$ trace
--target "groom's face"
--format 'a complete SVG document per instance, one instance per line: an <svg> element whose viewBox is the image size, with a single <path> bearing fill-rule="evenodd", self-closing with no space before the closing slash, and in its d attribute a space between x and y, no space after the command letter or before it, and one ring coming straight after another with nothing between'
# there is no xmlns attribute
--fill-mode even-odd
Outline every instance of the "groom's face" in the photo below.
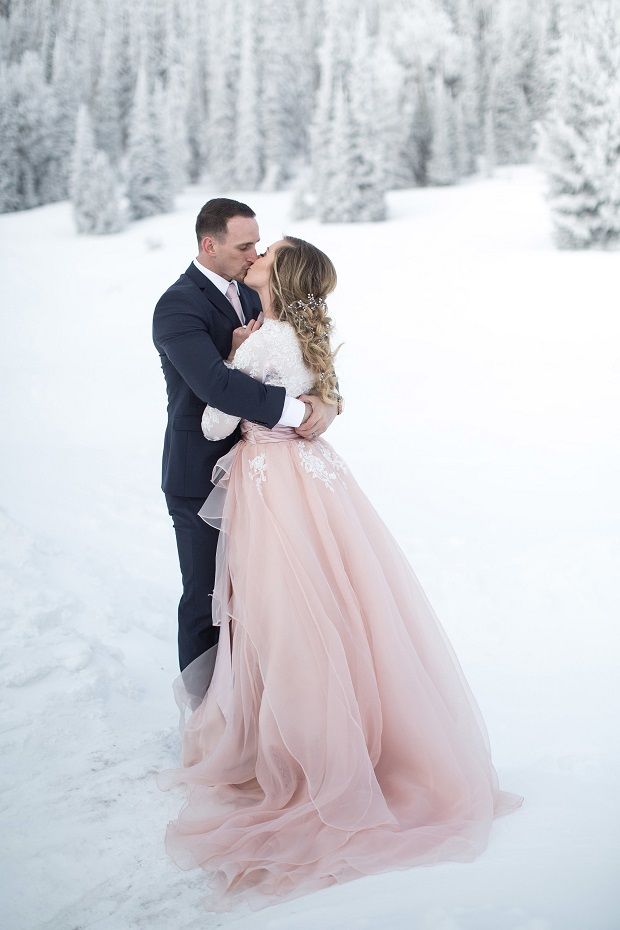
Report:
<svg viewBox="0 0 620 930"><path fill-rule="evenodd" d="M212 239L212 259L210 263L214 271L226 278L243 281L248 270L257 258L256 245L260 238L258 224L255 218L236 216L228 219L226 235L220 239Z"/></svg>

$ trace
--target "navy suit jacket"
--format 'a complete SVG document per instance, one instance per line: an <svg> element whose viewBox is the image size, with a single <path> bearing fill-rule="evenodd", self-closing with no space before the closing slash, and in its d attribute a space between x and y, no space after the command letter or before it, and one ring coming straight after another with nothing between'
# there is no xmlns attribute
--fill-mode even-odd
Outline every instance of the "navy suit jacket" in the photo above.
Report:
<svg viewBox="0 0 620 930"><path fill-rule="evenodd" d="M201 419L206 404L271 428L280 420L286 393L285 388L265 385L242 372L227 367L223 361L230 353L233 330L240 325L236 312L224 294L193 264L167 289L156 304L153 320L153 341L158 352L166 383L168 420L164 440L162 464L162 490L171 495L187 497L207 497L213 487L211 480L213 467L218 458L230 449L241 436L238 428L231 436L219 441L206 440L201 429ZM261 310L258 294L240 283L240 297L246 320L255 319Z"/></svg>

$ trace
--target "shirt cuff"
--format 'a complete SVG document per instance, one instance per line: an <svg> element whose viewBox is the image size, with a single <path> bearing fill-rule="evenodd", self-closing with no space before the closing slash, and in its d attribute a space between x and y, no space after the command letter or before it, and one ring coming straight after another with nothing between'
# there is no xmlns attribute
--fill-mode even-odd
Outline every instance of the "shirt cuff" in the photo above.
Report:
<svg viewBox="0 0 620 930"><path fill-rule="evenodd" d="M286 394L282 414L276 426L298 427L301 424L305 415L305 403L296 398Z"/></svg>

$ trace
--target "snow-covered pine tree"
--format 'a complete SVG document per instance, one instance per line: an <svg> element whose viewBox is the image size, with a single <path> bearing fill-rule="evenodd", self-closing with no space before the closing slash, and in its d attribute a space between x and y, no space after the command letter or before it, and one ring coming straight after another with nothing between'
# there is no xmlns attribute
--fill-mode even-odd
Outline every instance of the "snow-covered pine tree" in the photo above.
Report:
<svg viewBox="0 0 620 930"><path fill-rule="evenodd" d="M552 32L554 25L553 17L555 0L547 0L543 5L537 0L524 0L521 16L522 29L520 29L519 42L516 52L521 62L521 81L527 101L532 125L546 117L553 89L550 79L549 58L553 51Z"/></svg>
<svg viewBox="0 0 620 930"><path fill-rule="evenodd" d="M305 166L300 170L307 175L310 158L310 133L314 108L314 95L319 82L319 66L317 53L324 26L324 0L302 0L298 2L299 10L299 22L297 78L296 88L299 104L296 137L296 143Z"/></svg>
<svg viewBox="0 0 620 930"><path fill-rule="evenodd" d="M172 207L174 193L182 188L187 181L187 169L188 151L185 135L182 131L178 139L174 134L175 128L174 119L171 115L171 110L169 94L174 89L169 86L165 87L162 78L157 78L154 82L153 91L151 97L151 110L155 140L155 153L161 165L161 180L163 188L168 191L169 204L168 209ZM177 165L174 164L174 149L177 145Z"/></svg>
<svg viewBox="0 0 620 930"><path fill-rule="evenodd" d="M259 121L263 114L263 110L259 83L258 52L256 40L257 5L256 0L249 0L245 16L242 22L239 51L240 59L240 66L237 90L237 130L235 134L234 161L234 169L237 185L244 189L254 190L258 188L263 178L263 147Z"/></svg>
<svg viewBox="0 0 620 930"><path fill-rule="evenodd" d="M376 161L377 150L373 147L371 127L374 113L370 88L373 82L370 59L366 53L367 47L366 21L362 16L356 36L356 66L353 70L348 89L341 79L336 86L333 107L333 120L327 173L324 182L324 199L318 203L319 219L324 222L368 222L384 220L386 214L384 181ZM366 66L364 75L362 66L364 62ZM362 111L365 103L367 111Z"/></svg>
<svg viewBox="0 0 620 930"><path fill-rule="evenodd" d="M352 52L352 36L349 24L355 20L354 0L343 0L339 3L327 4L325 11L325 23L322 41L318 47L319 81L315 99L310 131L310 144L309 148L312 184L318 210L328 209L327 204L333 174L339 172L339 166L333 164L334 138L340 131L334 113L336 88L341 86L346 77Z"/></svg>
<svg viewBox="0 0 620 930"><path fill-rule="evenodd" d="M28 4L27 0L12 0L6 11L6 34L4 42L5 52L4 62L15 63L20 60L26 50L35 50L36 46L32 46L33 38L30 27Z"/></svg>
<svg viewBox="0 0 620 930"><path fill-rule="evenodd" d="M396 58L402 69L402 81L398 93L397 105L401 121L401 137L397 152L395 186L403 187L427 184L427 172L433 121L433 116L429 105L432 101L432 95L429 91L438 61L445 54L446 44L453 39L452 24L446 12L433 0L418 0L414 5L405 0L396 0L382 9L380 20L382 33L389 36Z"/></svg>
<svg viewBox="0 0 620 930"><path fill-rule="evenodd" d="M483 144L482 151L479 157L479 163L483 174L487 177L492 177L495 171L497 162L495 132L495 103L493 78L488 83L485 97L486 101L486 105L483 114Z"/></svg>
<svg viewBox="0 0 620 930"><path fill-rule="evenodd" d="M300 55L298 92L300 104L297 140L300 152L299 165L293 188L290 210L290 215L297 220L304 220L316 214L316 189L314 184L315 174L312 163L314 148L312 136L315 114L315 102L321 74L318 53L324 29L324 9L323 0L305 0L299 3L300 31Z"/></svg>
<svg viewBox="0 0 620 930"><path fill-rule="evenodd" d="M94 129L98 148L105 152L112 163L117 164L121 156L123 143L123 124L121 108L120 81L119 73L122 66L121 54L122 50L121 37L118 31L119 21L115 15L115 4L108 7L108 12L101 56L101 61L92 108Z"/></svg>
<svg viewBox="0 0 620 930"><path fill-rule="evenodd" d="M237 125L236 112L239 54L236 24L239 15L238 0L228 0L223 11L218 11L215 0L210 0L207 9L210 21L207 67L209 92L207 125L204 130L208 143L208 154L209 172L213 182L222 192L229 191L236 185L234 155L236 145L235 140Z"/></svg>
<svg viewBox="0 0 620 930"><path fill-rule="evenodd" d="M263 186L270 190L279 189L291 177L295 167L295 160L301 149L300 133L305 133L307 121L305 102L298 92L298 76L303 65L300 60L301 51L298 6L295 0L261 0L262 36L261 58L262 68L261 91L261 133L263 140L264 177Z"/></svg>
<svg viewBox="0 0 620 930"><path fill-rule="evenodd" d="M56 0L28 0L27 6L28 12L28 47L39 54L43 67L44 78L48 84L51 76L54 39L57 31L59 6Z"/></svg>
<svg viewBox="0 0 620 930"><path fill-rule="evenodd" d="M106 154L96 150L91 122L87 107L84 103L79 110L71 182L71 193L74 221L79 234L106 234L118 232L124 227L126 220L121 204L117 178Z"/></svg>
<svg viewBox="0 0 620 930"><path fill-rule="evenodd" d="M442 68L438 66L435 77L435 88L433 114L432 154L428 166L428 179L431 184L442 185L454 184L458 177L456 166L457 161L455 113L451 93L446 87Z"/></svg>
<svg viewBox="0 0 620 930"><path fill-rule="evenodd" d="M494 68L494 99L493 103L496 152L498 164L513 164L528 161L532 153L532 134L533 118L527 92L534 94L532 82L541 78L539 58L535 43L536 24L538 17L535 10L530 10L528 0L505 0L498 21L498 56Z"/></svg>
<svg viewBox="0 0 620 930"><path fill-rule="evenodd" d="M521 163L527 161L531 153L532 143L532 120L524 88L514 68L514 58L508 53L503 56L498 64L495 82L494 119L494 130L497 164L508 164Z"/></svg>
<svg viewBox="0 0 620 930"><path fill-rule="evenodd" d="M64 198L69 196L72 154L75 142L77 116L81 95L78 71L63 31L57 34L54 45L52 68L52 87L56 102L56 117L53 129L53 145L58 158L58 163L62 171L60 196Z"/></svg>
<svg viewBox="0 0 620 930"><path fill-rule="evenodd" d="M324 204L327 196L327 181L329 170L329 149L333 116L335 58L337 46L336 27L334 20L333 5L326 12L326 21L322 41L317 52L319 64L319 82L316 94L310 136L310 157L311 185L317 205Z"/></svg>
<svg viewBox="0 0 620 930"><path fill-rule="evenodd" d="M357 219L358 191L353 181L353 162L352 158L354 130L351 114L351 106L341 79L335 86L332 110L333 116L331 139L318 201L318 218L323 222L336 222L342 223L353 222Z"/></svg>
<svg viewBox="0 0 620 930"><path fill-rule="evenodd" d="M404 138L401 152L399 178L401 185L413 183L422 187L429 183L429 165L432 154L433 126L433 119L426 73L421 61L418 61L417 71L409 70L409 78L411 86L409 107L412 111L406 122L408 133ZM405 172L408 166L411 173Z"/></svg>
<svg viewBox="0 0 620 930"><path fill-rule="evenodd" d="M130 25L133 12L131 7L126 5L124 0L114 0L113 12L114 18L114 45L116 46L117 64L115 77L116 83L117 104L120 118L121 129L122 153L126 151L129 135L137 75L136 64L139 59L133 59L130 53L132 30Z"/></svg>
<svg viewBox="0 0 620 930"><path fill-rule="evenodd" d="M8 52L8 25L7 12L6 8L2 13L1 1L0 3L0 62L7 63L9 59Z"/></svg>
<svg viewBox="0 0 620 930"><path fill-rule="evenodd" d="M5 0L4 5L0 3L0 15L2 22L4 35L2 43L4 53L2 60L8 63L20 61L26 51L32 51L38 54L43 65L44 76L47 82L50 78L53 37L57 30L60 5L54 0Z"/></svg>
<svg viewBox="0 0 620 930"><path fill-rule="evenodd" d="M375 92L382 105L375 108L375 116L376 120L373 135L380 150L379 161L382 166L386 189L397 186L397 172L399 160L399 151L402 139L402 112L399 106L400 92L403 81L403 68L395 58L388 36L383 36L379 31L374 42L374 71L376 83Z"/></svg>
<svg viewBox="0 0 620 930"><path fill-rule="evenodd" d="M65 40L65 48L72 57L72 65L76 72L81 101L92 103L100 61L103 41L104 21L100 7L100 0L64 0L61 33Z"/></svg>
<svg viewBox="0 0 620 930"><path fill-rule="evenodd" d="M559 248L618 248L620 244L620 0L604 0L598 6L590 5L577 11L572 30L563 32L560 55L562 69L549 119L544 124L541 150L547 173L548 191L555 241Z"/></svg>
<svg viewBox="0 0 620 930"><path fill-rule="evenodd" d="M362 11L358 17L349 83L349 93L351 110L352 140L351 162L353 167L353 182L357 189L357 222L372 222L384 220L387 212L385 196L386 178L381 161L382 150L375 131L379 106L379 99L376 93L375 62L368 31L366 15Z"/></svg>
<svg viewBox="0 0 620 930"><path fill-rule="evenodd" d="M608 89L607 109L608 117L608 132L605 136L603 129L603 168L602 177L606 187L606 195L600 209L600 222L597 230L598 240L606 247L615 249L620 247L620 63L616 57L615 71L616 79ZM620 38L616 32L614 52L618 53Z"/></svg>
<svg viewBox="0 0 620 930"><path fill-rule="evenodd" d="M12 195L4 197L5 203L12 201L18 210L61 199L64 193L59 182L58 155L54 145L55 138L56 102L52 88L46 83L42 63L38 54L28 50L19 62L11 65L6 69L4 98L13 112L7 118L9 150L8 160L14 163L14 154L10 155L10 147L17 141L16 174L13 166L10 183L17 185Z"/></svg>
<svg viewBox="0 0 620 930"><path fill-rule="evenodd" d="M105 152L97 151L93 162L88 192L84 200L89 199L93 206L91 214L91 224L88 232L95 234L111 234L121 231L126 225L126 216L120 200L117 176Z"/></svg>
<svg viewBox="0 0 620 930"><path fill-rule="evenodd" d="M166 150L168 162L168 168L173 192L180 192L189 181L190 151L187 129L187 76L185 67L180 61L169 65L167 82L163 94L163 109L161 122L163 129L162 141Z"/></svg>
<svg viewBox="0 0 620 930"><path fill-rule="evenodd" d="M492 0L471 0L473 8L473 41L475 61L477 116L479 142L477 167L488 176L492 175L496 162L494 114L493 109L495 105L494 83L497 63L500 55L501 43L499 24L499 6Z"/></svg>
<svg viewBox="0 0 620 930"><path fill-rule="evenodd" d="M15 65L0 64L0 213L18 210L22 205L19 188L20 168L19 164L20 152L19 127L16 108L14 104L15 93L11 83L14 79L15 73Z"/></svg>
<svg viewBox="0 0 620 930"><path fill-rule="evenodd" d="M305 166L299 173L296 179L291 200L290 213L291 217L296 220L303 220L313 216L316 211L316 198L312 188L312 178L311 171L309 166Z"/></svg>
<svg viewBox="0 0 620 930"><path fill-rule="evenodd" d="M450 85L454 95L456 132L457 170L460 177L468 176L475 172L477 165L477 158L480 148L480 136L476 90L477 78L474 33L474 21L471 0L459 0L455 4L455 26L458 42L458 72L454 74Z"/></svg>
<svg viewBox="0 0 620 930"><path fill-rule="evenodd" d="M179 26L183 36L183 47L182 51L185 70L187 89L183 110L186 126L189 155L188 164L189 181L198 182L208 160L207 107L207 95L208 87L207 62L210 52L205 56L205 50L208 22L204 22L203 11L193 4L187 4L179 10L180 21Z"/></svg>
<svg viewBox="0 0 620 930"><path fill-rule="evenodd" d="M465 177L470 171L470 162L471 164L470 152L467 146L467 135L465 117L465 102L463 97L460 93L453 102L454 112L454 126L456 142L455 159L456 172L459 178Z"/></svg>
<svg viewBox="0 0 620 930"><path fill-rule="evenodd" d="M161 78L165 83L170 76L173 65L183 65L183 54L182 43L185 38L182 34L182 18L178 8L180 0L166 0L163 11L162 26L162 69Z"/></svg>
<svg viewBox="0 0 620 930"><path fill-rule="evenodd" d="M132 26L130 52L132 60L137 61L144 68L148 87L153 87L156 79L165 80L167 62L165 52L167 41L165 34L165 29L167 16L166 12L172 0L135 0L133 14L130 21Z"/></svg>
<svg viewBox="0 0 620 930"><path fill-rule="evenodd" d="M170 178L173 191L178 192L188 183L191 154L188 136L189 94L189 84L192 55L196 47L192 37L185 34L186 17L182 13L178 0L169 0L164 9L163 57L164 57L163 77L160 82L162 89L162 112L160 116L162 131L161 137L166 153ZM189 55L187 48L189 38Z"/></svg>
<svg viewBox="0 0 620 930"><path fill-rule="evenodd" d="M89 232L91 208L89 193L89 177L92 171L96 152L93 128L87 104L82 104L79 109L76 126L75 141L72 157L70 180L70 195L72 203L75 224L78 232Z"/></svg>
<svg viewBox="0 0 620 930"><path fill-rule="evenodd" d="M145 68L140 66L138 72L134 108L132 116L127 157L127 194L132 219L138 219L164 212L172 208L173 200L169 166L162 137L161 102L159 113L155 111L149 91ZM161 91L158 92L161 101Z"/></svg>
<svg viewBox="0 0 620 930"><path fill-rule="evenodd" d="M314 172L312 162L314 149L312 135L315 112L315 98L321 75L318 54L324 27L323 18L323 0L305 0L299 7L300 26L299 45L300 65L298 69L299 83L297 88L300 106L297 124L297 142L300 148L300 166L297 170L290 210L293 219L302 220L314 215L316 211L316 190L314 184Z"/></svg>

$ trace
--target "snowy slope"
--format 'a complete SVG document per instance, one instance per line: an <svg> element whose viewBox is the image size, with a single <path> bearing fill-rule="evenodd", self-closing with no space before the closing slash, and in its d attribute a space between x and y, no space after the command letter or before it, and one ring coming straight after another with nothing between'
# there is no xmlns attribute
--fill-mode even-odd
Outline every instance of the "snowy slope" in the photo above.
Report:
<svg viewBox="0 0 620 930"><path fill-rule="evenodd" d="M180 589L174 536L158 481L166 402L163 379L149 333L154 301L194 257L193 221L210 190L190 187L178 201L175 212L135 224L123 234L104 238L75 236L67 203L1 217L2 397L0 520L1 651L0 814L2 829L2 926L8 930L109 930L228 927L275 930L397 928L424 930L610 930L620 924L620 904L616 895L619 755L616 744L619 597L617 587L620 449L617 297L620 255L554 251L540 177L534 168L517 168L452 188L403 191L390 195L390 221L380 225L328 226L288 220L289 194L232 193L256 207L264 243L290 232L317 242L336 262L340 284L330 303L343 341L338 374L348 407L329 434L403 545L460 658L487 722L501 785L526 796L522 810L495 823L488 851L476 863L443 865L376 876L246 917L205 914L200 904L201 874L180 872L164 855L163 831L183 797L156 789L152 773L177 759L177 715L169 685L176 673L176 603Z"/></svg>

